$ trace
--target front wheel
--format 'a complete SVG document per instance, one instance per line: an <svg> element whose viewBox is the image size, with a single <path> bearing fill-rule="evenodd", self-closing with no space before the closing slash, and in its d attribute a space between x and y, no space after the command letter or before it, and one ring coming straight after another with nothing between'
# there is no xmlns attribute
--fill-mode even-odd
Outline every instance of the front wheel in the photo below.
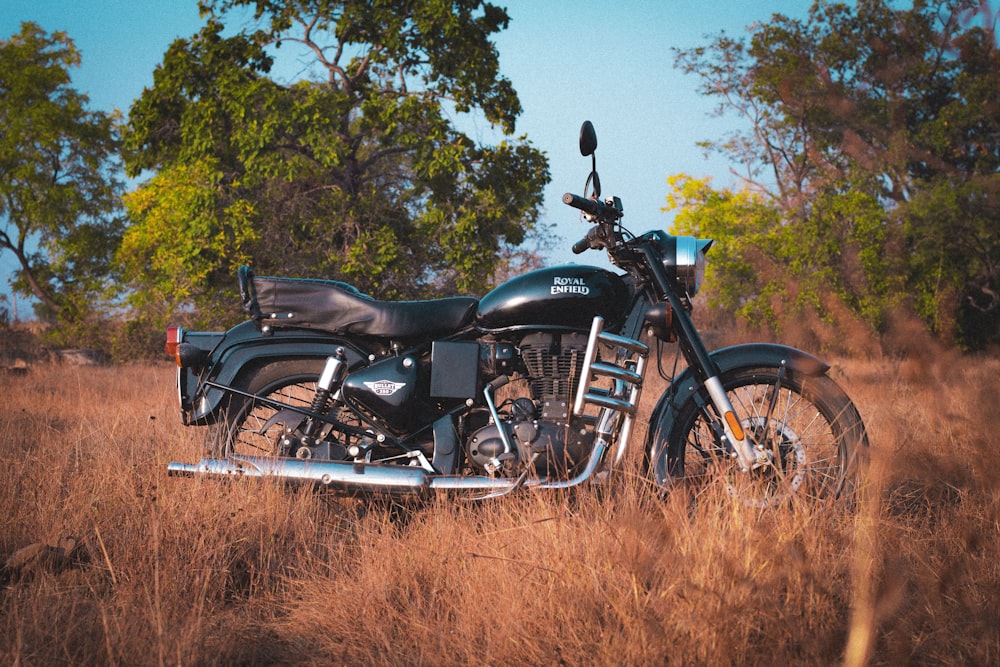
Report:
<svg viewBox="0 0 1000 667"><path fill-rule="evenodd" d="M791 370L764 367L731 369L720 376L723 387L754 446L766 452L768 463L745 473L720 436L719 421L705 393L688 400L679 410L669 434L657 434L650 455L654 480L660 488L666 490L682 482L700 491L718 484L730 494L753 506L771 505L791 497L822 498L840 497L852 489L859 462L868 444L862 420L851 400L835 382L826 376L803 376Z"/></svg>

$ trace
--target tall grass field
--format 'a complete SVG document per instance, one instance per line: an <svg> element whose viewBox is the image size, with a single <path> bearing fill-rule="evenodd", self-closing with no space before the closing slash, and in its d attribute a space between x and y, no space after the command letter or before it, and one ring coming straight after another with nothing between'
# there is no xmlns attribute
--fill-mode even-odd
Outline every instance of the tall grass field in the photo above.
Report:
<svg viewBox="0 0 1000 667"><path fill-rule="evenodd" d="M43 363L0 379L0 563L0 665L991 665L1000 663L1000 358L937 355L924 359L838 360L830 372L855 400L868 428L873 450L858 495L848 502L752 509L720 493L695 496L681 489L661 499L648 487L637 460L601 487L566 493L528 492L481 504L445 497L412 507L345 498L268 481L167 478L166 463L199 459L204 433L180 425L170 365L74 367ZM650 388L643 397L649 407L662 387Z"/></svg>

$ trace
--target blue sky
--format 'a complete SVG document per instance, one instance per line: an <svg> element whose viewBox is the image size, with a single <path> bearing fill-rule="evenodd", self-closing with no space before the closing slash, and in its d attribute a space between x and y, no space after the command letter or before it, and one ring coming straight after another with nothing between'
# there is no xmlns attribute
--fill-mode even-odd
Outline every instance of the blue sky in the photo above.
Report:
<svg viewBox="0 0 1000 667"><path fill-rule="evenodd" d="M590 0L493 0L508 9L510 27L496 38L503 74L511 80L525 108L516 128L549 156L552 182L546 191L543 221L554 223L562 240L550 256L552 264L567 261L605 265L596 252L574 257L568 247L587 230L574 211L560 204L562 192L581 192L590 163L577 153L578 126L587 118L595 124L599 136L598 165L604 192L622 197L626 226L636 233L669 225L670 217L660 211L667 193L666 177L677 172L713 177L717 186L730 184L729 165L717 157L706 159L696 141L719 138L734 121L710 118L711 102L697 94L698 80L674 69L671 49L708 44L708 36L724 31L736 37L754 22L767 21L775 12L798 18L806 17L811 0L621 0L612 3ZM82 66L72 74L75 87L90 97L92 109L126 111L152 79L153 71L172 39L193 35L201 25L196 0L0 0L0 36L4 39L19 31L21 21L35 21L48 31L65 30L82 52ZM0 293L8 292L8 276L14 265L11 257L0 254ZM470 133L487 142L493 137L486 125L470 124Z"/></svg>

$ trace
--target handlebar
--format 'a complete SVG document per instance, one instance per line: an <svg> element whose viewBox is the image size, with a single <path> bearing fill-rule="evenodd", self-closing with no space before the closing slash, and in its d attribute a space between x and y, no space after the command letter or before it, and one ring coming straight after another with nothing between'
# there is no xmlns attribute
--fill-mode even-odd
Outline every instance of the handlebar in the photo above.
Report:
<svg viewBox="0 0 1000 667"><path fill-rule="evenodd" d="M596 216L600 216L603 211L606 207L603 203L598 200L583 197L570 193L565 193L562 198L562 203L578 209L590 215Z"/></svg>
<svg viewBox="0 0 1000 667"><path fill-rule="evenodd" d="M613 223L621 218L623 214L620 201L617 197L611 198L606 202L595 199L583 197L570 193L565 193L562 198L563 203L580 210L599 223ZM599 224L590 229L584 238L573 244L572 248L573 254L579 254L590 248L605 247L609 239L604 238L606 234L603 225Z"/></svg>
<svg viewBox="0 0 1000 667"><path fill-rule="evenodd" d="M615 234L607 227L609 225L599 224L590 228L584 237L572 245L572 251L576 254L580 254L589 249L598 249L611 248L616 245Z"/></svg>
<svg viewBox="0 0 1000 667"><path fill-rule="evenodd" d="M570 206L578 209L602 222L613 222L621 218L623 214L621 206L621 201L616 197L609 198L606 202L601 200L584 197L570 193L565 193L562 198L563 203Z"/></svg>
<svg viewBox="0 0 1000 667"><path fill-rule="evenodd" d="M574 254L580 254L584 252L590 248L590 236L589 234L575 243L574 243L571 249Z"/></svg>

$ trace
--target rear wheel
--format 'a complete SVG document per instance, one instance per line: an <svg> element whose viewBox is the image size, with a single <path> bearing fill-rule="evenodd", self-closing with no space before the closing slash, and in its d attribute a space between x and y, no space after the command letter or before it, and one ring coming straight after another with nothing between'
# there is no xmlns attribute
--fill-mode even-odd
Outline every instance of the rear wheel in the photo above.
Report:
<svg viewBox="0 0 1000 667"><path fill-rule="evenodd" d="M291 454L284 438L286 432L295 430L305 418L300 414L287 410L275 421L280 409L276 406L239 395L234 394L230 400L223 420L213 426L208 436L208 449L215 456L224 457L232 455L265 456L287 456ZM279 403L309 409L316 392L316 384L325 364L324 359L296 359L275 362L262 367L249 376L242 391Z"/></svg>
<svg viewBox="0 0 1000 667"><path fill-rule="evenodd" d="M735 458L722 446L717 418L706 397L690 400L680 409L670 434L657 439L651 454L654 479L661 488L667 489L682 482L700 491L719 485L748 504L764 507L794 496L812 498L839 497L852 489L859 461L868 444L861 418L849 398L834 381L825 376L801 376L790 370L782 372L775 368L741 368L726 372L719 378L753 444L767 453L769 464L744 473Z"/></svg>

